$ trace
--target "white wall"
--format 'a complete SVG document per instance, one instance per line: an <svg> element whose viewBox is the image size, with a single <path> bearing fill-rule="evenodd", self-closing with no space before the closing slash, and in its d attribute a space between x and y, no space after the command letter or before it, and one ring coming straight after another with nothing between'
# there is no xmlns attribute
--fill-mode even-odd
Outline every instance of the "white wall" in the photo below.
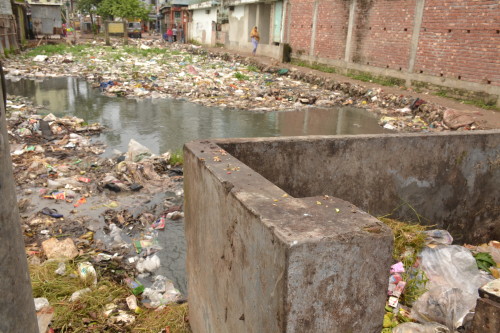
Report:
<svg viewBox="0 0 500 333"><path fill-rule="evenodd" d="M213 44L212 37L212 22L217 20L217 14L216 8L211 8L209 14L206 13L206 9L193 10L193 20L190 24L189 39L195 40L203 44Z"/></svg>

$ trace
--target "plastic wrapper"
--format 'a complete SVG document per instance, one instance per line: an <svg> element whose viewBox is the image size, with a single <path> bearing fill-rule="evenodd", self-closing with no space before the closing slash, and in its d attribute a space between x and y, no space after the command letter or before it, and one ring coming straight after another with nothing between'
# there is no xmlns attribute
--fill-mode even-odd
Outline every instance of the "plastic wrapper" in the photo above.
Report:
<svg viewBox="0 0 500 333"><path fill-rule="evenodd" d="M152 154L150 150L146 147L139 143L133 139L131 139L128 146L128 150L126 160L134 162L138 162L143 158L147 156L151 156Z"/></svg>
<svg viewBox="0 0 500 333"><path fill-rule="evenodd" d="M422 295L413 305L411 313L411 317L420 322L436 322L447 326L452 332L457 328L461 326L464 318L470 311L475 308L477 297L458 288L452 288L446 287L434 287Z"/></svg>
<svg viewBox="0 0 500 333"><path fill-rule="evenodd" d="M429 280L428 289L439 287L458 288L474 296L478 297L478 289L488 281L480 272L477 266L476 261L471 252L467 249L461 246L453 245L447 246L439 246L435 248L425 248L421 254L421 266Z"/></svg>
<svg viewBox="0 0 500 333"><path fill-rule="evenodd" d="M437 323L425 323L423 324L410 322L408 323L404 323L397 326L392 330L392 333L452 333L447 327Z"/></svg>
<svg viewBox="0 0 500 333"><path fill-rule="evenodd" d="M150 299L150 306L155 308L164 305L172 303L177 301L182 294L175 288L173 283L165 277L161 275L155 276L155 281L151 287L144 290L143 297Z"/></svg>
<svg viewBox="0 0 500 333"><path fill-rule="evenodd" d="M425 240L426 244L430 247L433 247L439 245L451 245L453 241L453 238L450 233L446 230L434 229L436 230L429 230L424 232L427 236Z"/></svg>

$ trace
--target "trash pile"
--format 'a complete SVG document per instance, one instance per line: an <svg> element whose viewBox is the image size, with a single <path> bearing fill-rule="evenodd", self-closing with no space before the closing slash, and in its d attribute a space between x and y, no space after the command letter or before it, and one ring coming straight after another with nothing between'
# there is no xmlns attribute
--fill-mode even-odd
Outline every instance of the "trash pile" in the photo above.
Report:
<svg viewBox="0 0 500 333"><path fill-rule="evenodd" d="M182 203L182 169L173 163L169 152L157 157L146 147L131 139L127 153L116 152L115 157L105 159L99 155L105 150L103 145L94 141L92 136L104 130L100 124L89 124L76 117L57 117L52 114L42 116L27 99L8 95L6 112L14 174L17 183L18 203L39 319L46 328L52 321L52 327L59 329L70 324L74 330L121 331L141 327L155 333L168 326L167 317L178 325L178 332L188 331L186 300L171 280L161 273L162 248L158 238L174 224L181 223L183 218ZM181 318L171 318L175 312ZM158 324L150 327L150 320Z"/></svg>
<svg viewBox="0 0 500 333"><path fill-rule="evenodd" d="M494 241L478 246L460 245L452 245L453 239L447 230L426 230L424 226L406 224L394 220L383 218L382 221L390 226L395 235L395 249L393 255L396 263L391 266L388 288L388 297L383 324L383 333L438 332L463 332L471 325L477 300L479 296L478 289L494 279L500 278L500 242Z"/></svg>
<svg viewBox="0 0 500 333"><path fill-rule="evenodd" d="M168 44L157 41L133 42L137 45L123 46L117 43L110 47L103 46L102 42L95 41L91 44L78 45L78 52L70 48L61 54L38 54L34 56L28 55L7 60L4 65L7 79L18 79L22 77L39 78L58 76L74 76L83 77L104 94L111 96L123 96L131 98L181 98L207 106L232 108L259 111L293 110L308 107L329 107L347 105L364 108L381 115L380 124L389 130L406 131L437 131L454 129L471 130L476 128L472 118L416 98L387 94L381 89L369 89L360 85L337 81L294 68L265 65L249 58L225 53L210 53L198 46L179 44Z"/></svg>

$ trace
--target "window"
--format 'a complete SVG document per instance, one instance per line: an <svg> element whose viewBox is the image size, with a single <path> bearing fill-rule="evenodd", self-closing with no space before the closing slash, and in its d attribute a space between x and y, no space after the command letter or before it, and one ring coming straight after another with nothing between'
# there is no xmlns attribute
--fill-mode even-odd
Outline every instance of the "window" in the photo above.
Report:
<svg viewBox="0 0 500 333"><path fill-rule="evenodd" d="M176 18L180 18L181 16L181 12L176 12L178 11L174 12L174 17Z"/></svg>

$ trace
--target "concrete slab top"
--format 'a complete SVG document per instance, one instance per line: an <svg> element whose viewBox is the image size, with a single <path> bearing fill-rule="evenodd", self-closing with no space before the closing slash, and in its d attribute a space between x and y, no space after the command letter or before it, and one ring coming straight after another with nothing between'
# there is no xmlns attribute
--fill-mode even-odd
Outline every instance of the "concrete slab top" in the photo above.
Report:
<svg viewBox="0 0 500 333"><path fill-rule="evenodd" d="M321 239L336 239L346 241L352 236L366 233L366 236L375 237L378 233L383 238L391 234L390 229L377 219L347 201L327 195L303 198L295 198L268 180L222 148L228 140L212 140L187 143L186 148L190 150L206 168L212 172L225 187L227 192L232 194L246 206L254 215L259 216L264 224L275 232L275 234L287 244L291 245ZM235 142L231 139L231 143Z"/></svg>

